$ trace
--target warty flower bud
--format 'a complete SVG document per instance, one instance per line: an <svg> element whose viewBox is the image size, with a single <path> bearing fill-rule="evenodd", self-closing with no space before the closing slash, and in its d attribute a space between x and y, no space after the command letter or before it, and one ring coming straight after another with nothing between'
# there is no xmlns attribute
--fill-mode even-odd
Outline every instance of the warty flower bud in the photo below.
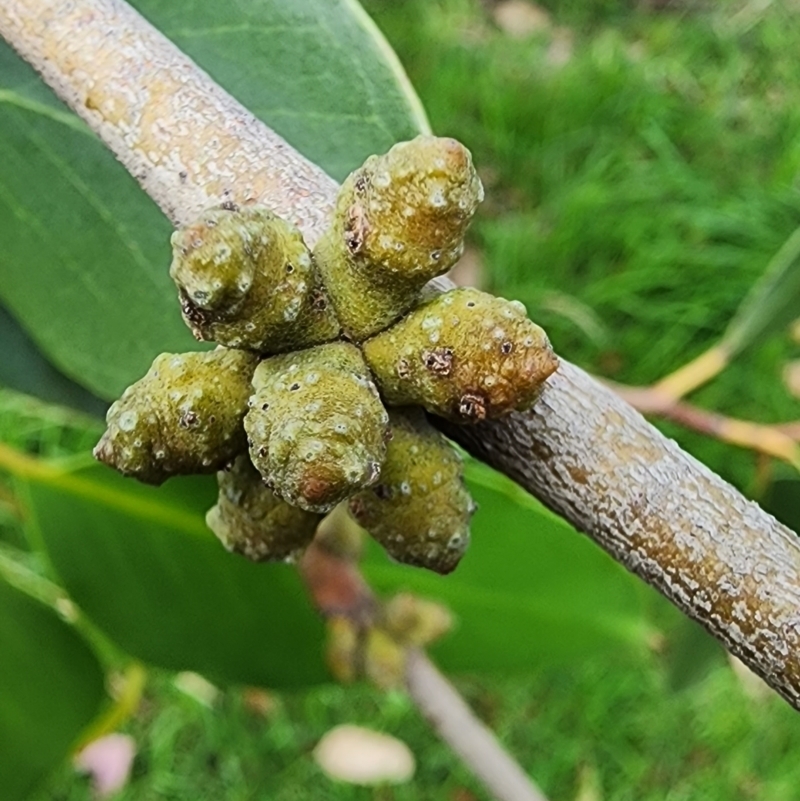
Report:
<svg viewBox="0 0 800 801"><path fill-rule="evenodd" d="M176 230L172 235L173 259L169 273L178 287L183 316L197 339L214 341L229 347L248 349L267 355L336 339L340 330L308 249L297 229L262 207L247 206L234 211L224 208L210 210L192 224Z"/></svg>
<svg viewBox="0 0 800 801"><path fill-rule="evenodd" d="M421 136L411 141L397 144L385 155L369 157L364 165L349 176L341 187L332 224L315 249L315 256L339 318L347 334L357 342L383 329L407 311L418 301L420 290L430 279L447 271L462 255L464 234L483 195L483 189L474 169L469 151L454 139Z"/></svg>
<svg viewBox="0 0 800 801"><path fill-rule="evenodd" d="M219 348L213 351L178 354L163 354L157 357L146 375L126 390L107 412L107 429L94 450L95 457L125 475L132 476L146 483L159 484L172 475L214 472L247 448L242 424L251 387L250 380L257 362L257 356L248 352Z"/></svg>
<svg viewBox="0 0 800 801"><path fill-rule="evenodd" d="M423 567L442 574L451 573L465 553L470 539L469 522L476 507L463 483L461 458L450 443L426 421L422 412L416 409L390 410L391 435L379 482L350 498L349 508L358 523L397 561Z"/></svg>
<svg viewBox="0 0 800 801"><path fill-rule="evenodd" d="M206 517L207 524L228 550L241 554L254 561L270 561L295 559L313 539L321 516L290 505L279 498L264 485L262 477L246 455L241 455L229 468L218 473L219 495L217 504L210 509Z"/></svg>
<svg viewBox="0 0 800 801"><path fill-rule="evenodd" d="M245 421L251 458L271 489L281 498L308 511L323 512L377 479L384 456L388 417L359 350L348 343L331 343L295 353L275 356L260 363L253 377L254 392Z"/></svg>
<svg viewBox="0 0 800 801"><path fill-rule="evenodd" d="M363 343L363 354L388 405L421 405L430 412L458 423L472 423L531 407L540 395L546 380L557 368L558 363L545 332L528 318L523 304L493 296L475 289L461 288L439 295L417 307L397 324Z"/></svg>

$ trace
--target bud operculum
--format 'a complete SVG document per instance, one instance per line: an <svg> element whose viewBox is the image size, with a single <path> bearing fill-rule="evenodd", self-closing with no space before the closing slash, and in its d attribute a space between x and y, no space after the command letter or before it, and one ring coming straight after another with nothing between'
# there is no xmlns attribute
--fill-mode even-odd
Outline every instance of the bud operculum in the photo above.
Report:
<svg viewBox="0 0 800 801"><path fill-rule="evenodd" d="M309 511L324 512L362 488L377 480L385 453L388 417L359 350L348 343L331 343L295 353L272 357L259 364L253 378L254 391L245 421L251 458L269 486L280 498Z"/></svg>
<svg viewBox="0 0 800 801"><path fill-rule="evenodd" d="M321 516L290 505L279 498L264 485L262 477L246 455L242 455L227 469L218 473L219 495L217 504L209 510L206 519L208 525L228 550L241 554L254 561L294 560L313 539Z"/></svg>
<svg viewBox="0 0 800 801"><path fill-rule="evenodd" d="M256 356L247 352L219 348L213 352L160 355L156 358L147 374L124 392L107 412L107 429L94 451L95 457L125 475L133 476L146 483L159 484L172 475L213 472L245 450L246 444L242 424L250 391L250 382L257 360Z"/></svg>
<svg viewBox="0 0 800 801"><path fill-rule="evenodd" d="M558 363L544 331L528 319L522 303L498 298L475 289L462 288L449 291L422 304L393 326L363 343L363 352L384 399L390 405L421 405L430 412L459 423L472 423L529 408L539 396L545 381L556 369Z"/></svg>
<svg viewBox="0 0 800 801"><path fill-rule="evenodd" d="M391 435L379 483L352 496L349 507L354 517L393 558L400 562L424 567L444 575L454 569L465 552L469 542L469 521L476 507L463 483L461 459L450 443L426 421L421 411L414 409L398 410L390 410Z"/></svg>
<svg viewBox="0 0 800 801"><path fill-rule="evenodd" d="M345 180L339 194L333 223L316 248L315 255L338 315L348 335L359 342L386 327L411 308L418 300L423 287L430 279L447 271L462 255L464 234L484 193L468 151L453 139L421 136L409 142L397 144L385 155L371 157Z"/></svg>
<svg viewBox="0 0 800 801"><path fill-rule="evenodd" d="M211 210L193 224L177 230L172 236L173 258L170 273L178 288L184 318L197 339L213 341L231 347L248 349L267 354L303 347L335 339L340 330L310 254L298 230L264 208L249 205L235 211L223 208Z"/></svg>

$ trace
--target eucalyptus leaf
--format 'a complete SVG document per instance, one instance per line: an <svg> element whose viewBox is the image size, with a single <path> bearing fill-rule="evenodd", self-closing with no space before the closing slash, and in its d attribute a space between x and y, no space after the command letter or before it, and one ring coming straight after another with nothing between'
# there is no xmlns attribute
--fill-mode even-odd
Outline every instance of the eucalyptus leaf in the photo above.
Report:
<svg viewBox="0 0 800 801"><path fill-rule="evenodd" d="M787 327L797 316L800 309L800 227L789 238L771 260L762 276L752 287L728 325L721 344L731 357L746 348L757 344L773 333Z"/></svg>
<svg viewBox="0 0 800 801"><path fill-rule="evenodd" d="M85 615L127 652L145 662L177 670L193 670L222 681L281 687L312 684L328 678L323 662L323 625L309 602L296 570L287 564L257 564L227 552L204 524L204 512L214 501L217 487L212 476L174 479L157 489L124 479L101 465L70 469L35 462L36 466L24 469L22 492L29 508L28 533L34 545L47 554L58 578Z"/></svg>
<svg viewBox="0 0 800 801"><path fill-rule="evenodd" d="M82 122L57 101L32 70L0 42L0 233L4 246L0 270L0 298L56 368L100 397L110 400L143 374L159 352L198 349L179 316L175 290L168 277L170 225L151 201ZM339 179L368 156L428 128L422 110L393 53L355 0L264 0L224 3L201 0L179 4L140 0L133 4L170 36L229 91L309 157Z"/></svg>
<svg viewBox="0 0 800 801"><path fill-rule="evenodd" d="M35 786L66 757L82 731L97 713L104 696L104 675L97 658L80 636L51 609L12 586L0 574L0 792L4 801L23 801Z"/></svg>
<svg viewBox="0 0 800 801"><path fill-rule="evenodd" d="M800 480L787 478L782 478L772 483L762 505L781 522L788 526L800 536Z"/></svg>
<svg viewBox="0 0 800 801"><path fill-rule="evenodd" d="M96 465L70 470L30 460L14 471L23 478L29 509L28 530L32 543L47 554L59 579L87 616L124 649L142 660L173 669L190 669L224 680L278 686L302 685L324 680L322 626L293 567L281 564L255 564L225 551L204 525L204 512L214 501L214 481L208 477L173 479L159 489L140 485ZM525 670L536 664L566 660L605 649L641 650L652 634L642 611L642 595L637 582L601 551L505 479L474 463L469 470L469 484L482 508L474 518L472 546L457 570L447 578L390 562L377 545L372 547L363 568L374 588L387 594L404 589L438 599L452 608L460 623L434 650L444 667L455 670Z"/></svg>
<svg viewBox="0 0 800 801"><path fill-rule="evenodd" d="M45 358L30 338L4 308L0 305L0 341L3 345L4 356L0 363L0 385L37 397L45 401L85 412L96 417L104 416L107 405L78 384L65 376L55 368L51 362Z"/></svg>

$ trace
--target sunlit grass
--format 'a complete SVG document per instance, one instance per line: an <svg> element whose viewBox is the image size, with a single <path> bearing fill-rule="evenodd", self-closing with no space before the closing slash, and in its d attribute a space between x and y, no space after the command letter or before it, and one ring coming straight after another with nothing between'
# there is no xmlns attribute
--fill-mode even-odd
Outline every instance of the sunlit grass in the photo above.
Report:
<svg viewBox="0 0 800 801"><path fill-rule="evenodd" d="M367 4L399 52L429 112L435 131L462 138L474 153L489 194L472 233L485 261L487 286L494 291L520 298L546 327L561 354L593 371L628 383L651 383L712 345L767 262L800 223L800 39L796 11L776 1L759 12L752 4L681 5L678 11L655 12L631 3L553 2L551 28L521 42L495 28L486 4L473 0L371 0ZM768 347L742 355L728 373L695 396L702 404L723 412L767 422L800 417L800 407L780 385L780 368L793 351L787 337L777 337ZM748 455L670 428L701 459L746 490L751 487L754 460ZM567 63L554 63L557 43L571 51ZM591 315L596 325L582 324Z"/></svg>

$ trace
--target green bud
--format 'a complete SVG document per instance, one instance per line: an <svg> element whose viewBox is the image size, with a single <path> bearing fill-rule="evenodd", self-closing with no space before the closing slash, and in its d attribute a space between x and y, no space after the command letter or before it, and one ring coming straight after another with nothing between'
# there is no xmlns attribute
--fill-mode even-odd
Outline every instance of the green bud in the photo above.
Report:
<svg viewBox="0 0 800 801"><path fill-rule="evenodd" d="M303 351L269 358L259 365L253 377L254 394L245 421L251 458L271 489L289 503L312 512L324 512L378 478L384 456L388 417L359 350L349 343L331 343Z"/></svg>
<svg viewBox="0 0 800 801"><path fill-rule="evenodd" d="M424 599L404 591L392 597L382 606L382 626L396 641L411 646L424 647L439 639L451 629L453 624L453 617L447 608L436 602Z"/></svg>
<svg viewBox="0 0 800 801"><path fill-rule="evenodd" d="M159 484L172 475L213 472L247 449L242 423L251 389L250 381L258 357L246 352L219 348L213 352L160 355L156 358L147 374L123 393L122 397L111 406L107 415L107 429L94 451L95 457L125 475L130 475L146 483Z"/></svg>
<svg viewBox="0 0 800 801"><path fill-rule="evenodd" d="M335 616L327 620L327 631L326 656L328 665L335 679L344 683L365 680L383 690L402 689L406 670L408 651L406 645L396 640L389 632L374 624L364 624L342 616Z"/></svg>
<svg viewBox="0 0 800 801"><path fill-rule="evenodd" d="M418 301L420 290L430 279L447 271L462 255L464 234L483 195L483 189L474 169L469 151L453 139L421 136L409 142L397 144L385 155L371 157L345 180L339 194L333 223L316 248L315 256L339 318L350 337L358 342L380 331L406 312Z"/></svg>
<svg viewBox="0 0 800 801"><path fill-rule="evenodd" d="M172 237L173 257L170 273L178 288L184 318L197 339L215 341L228 347L248 349L263 353L274 353L333 340L339 335L339 327L310 255L298 230L264 208L249 206L236 211L223 208L210 210L199 220L174 232Z"/></svg>
<svg viewBox="0 0 800 801"><path fill-rule="evenodd" d="M364 343L363 352L387 405L421 405L430 412L458 423L471 423L504 415L510 411L530 408L540 395L545 381L557 369L558 363L544 331L527 318L524 306L517 301L509 301L472 289L463 288L450 291L425 302L392 327Z"/></svg>
<svg viewBox="0 0 800 801"><path fill-rule="evenodd" d="M294 507L279 499L264 484L261 475L253 466L247 455L238 458L229 469L218 472L219 494L218 503L207 513L206 522L228 551L239 553L254 561L270 561L295 559L313 539L321 516Z"/></svg>
<svg viewBox="0 0 800 801"><path fill-rule="evenodd" d="M396 561L423 567L444 574L451 572L464 554L469 542L469 521L476 507L463 483L461 459L450 443L429 424L420 410L407 409L390 411L391 436L379 483L350 498L350 510L355 518Z"/></svg>

